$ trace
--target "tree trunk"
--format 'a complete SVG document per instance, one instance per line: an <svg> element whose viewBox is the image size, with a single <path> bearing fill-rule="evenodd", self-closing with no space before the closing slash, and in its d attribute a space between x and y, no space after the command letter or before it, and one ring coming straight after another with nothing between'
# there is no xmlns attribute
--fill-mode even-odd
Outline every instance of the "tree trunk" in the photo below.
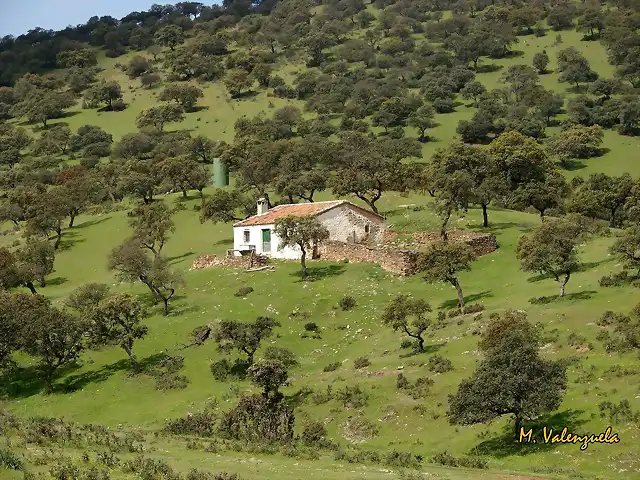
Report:
<svg viewBox="0 0 640 480"><path fill-rule="evenodd" d="M54 370L50 368L46 368L44 372L45 390L45 394L50 395L53 391L53 376Z"/></svg>
<svg viewBox="0 0 640 480"><path fill-rule="evenodd" d="M29 281L25 283L25 285L30 291L33 295L35 295L39 292L37 292L33 283L34 282Z"/></svg>
<svg viewBox="0 0 640 480"><path fill-rule="evenodd" d="M187 191L186 189L182 189L182 195L183 199L187 199L188 198Z"/></svg>
<svg viewBox="0 0 640 480"><path fill-rule="evenodd" d="M302 255L301 253L301 258L302 278L305 279L308 277L308 270L306 264L306 251L303 246L302 248L301 246Z"/></svg>
<svg viewBox="0 0 640 480"><path fill-rule="evenodd" d="M130 345L123 345L123 348L127 354L130 360L131 369L135 371L138 370L139 365L137 361Z"/></svg>
<svg viewBox="0 0 640 480"><path fill-rule="evenodd" d="M420 352L424 352L424 340L421 335L417 335L418 344L418 348Z"/></svg>
<svg viewBox="0 0 640 480"><path fill-rule="evenodd" d="M516 414L515 417L515 438L517 439L519 438L519 434L522 426L522 419L519 414Z"/></svg>
<svg viewBox="0 0 640 480"><path fill-rule="evenodd" d="M46 287L46 280L44 276L41 276L38 280L39 286L43 288Z"/></svg>
<svg viewBox="0 0 640 480"><path fill-rule="evenodd" d="M74 226L74 222L76 217L76 214L72 213L71 215L70 213L70 220L68 224L68 228L72 228Z"/></svg>
<svg viewBox="0 0 640 480"><path fill-rule="evenodd" d="M461 287L457 278L454 278L451 282L456 289L457 290L458 304L458 308L463 309L465 305L464 297L462 288Z"/></svg>
<svg viewBox="0 0 640 480"><path fill-rule="evenodd" d="M54 249L58 249L61 243L62 233L61 228L58 228L56 231L57 236L56 239L54 246Z"/></svg>
<svg viewBox="0 0 640 480"><path fill-rule="evenodd" d="M483 216L483 227L488 227L488 218L487 205L483 203L484 204L481 204Z"/></svg>
<svg viewBox="0 0 640 480"><path fill-rule="evenodd" d="M568 282L570 278L571 273L567 273L564 278L563 280L559 280L560 290L560 297L564 297L565 293L565 287Z"/></svg>
<svg viewBox="0 0 640 480"><path fill-rule="evenodd" d="M163 312L164 316L168 316L169 312L169 306L168 308L169 298L167 297L163 297L163 304L164 304L163 308Z"/></svg>
<svg viewBox="0 0 640 480"><path fill-rule="evenodd" d="M544 210L539 210L539 214L541 219L541 222L544 222L545 220Z"/></svg>

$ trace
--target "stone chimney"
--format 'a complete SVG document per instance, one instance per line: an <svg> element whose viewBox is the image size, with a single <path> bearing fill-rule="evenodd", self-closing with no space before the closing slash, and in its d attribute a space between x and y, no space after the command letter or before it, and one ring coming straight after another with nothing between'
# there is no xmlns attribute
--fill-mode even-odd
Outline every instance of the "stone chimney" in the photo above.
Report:
<svg viewBox="0 0 640 480"><path fill-rule="evenodd" d="M257 215L263 215L267 213L268 211L268 203L266 199L264 198L260 198L257 202Z"/></svg>

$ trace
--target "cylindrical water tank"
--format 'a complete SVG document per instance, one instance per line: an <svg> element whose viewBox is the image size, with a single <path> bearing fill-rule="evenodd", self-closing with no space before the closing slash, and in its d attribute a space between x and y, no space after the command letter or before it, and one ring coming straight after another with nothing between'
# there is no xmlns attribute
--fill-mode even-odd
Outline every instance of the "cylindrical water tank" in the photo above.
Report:
<svg viewBox="0 0 640 480"><path fill-rule="evenodd" d="M229 169L227 165L218 158L213 159L213 185L216 187L223 187L229 185Z"/></svg>

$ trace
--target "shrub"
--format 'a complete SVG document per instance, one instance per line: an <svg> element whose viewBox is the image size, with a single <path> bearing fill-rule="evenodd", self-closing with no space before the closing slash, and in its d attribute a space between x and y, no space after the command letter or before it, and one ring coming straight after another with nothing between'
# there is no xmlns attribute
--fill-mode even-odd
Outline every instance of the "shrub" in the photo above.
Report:
<svg viewBox="0 0 640 480"><path fill-rule="evenodd" d="M23 470L24 465L20 457L15 454L9 450L5 449L0 449L0 466L8 469L15 470Z"/></svg>
<svg viewBox="0 0 640 480"><path fill-rule="evenodd" d="M402 349L406 349L413 348L416 346L416 342L409 339L404 339L401 341L400 348Z"/></svg>
<svg viewBox="0 0 640 480"><path fill-rule="evenodd" d="M339 304L340 308L344 311L348 311L353 309L357 304L355 298L354 298L350 296L345 296L340 299Z"/></svg>
<svg viewBox="0 0 640 480"><path fill-rule="evenodd" d="M203 437L210 437L215 435L215 416L210 412L200 412L202 413L189 414L183 417L167 422L165 429L166 432L176 435L193 435Z"/></svg>
<svg viewBox="0 0 640 480"><path fill-rule="evenodd" d="M340 362L334 362L325 366L323 369L324 372L329 372L334 371L341 367L342 363Z"/></svg>
<svg viewBox="0 0 640 480"><path fill-rule="evenodd" d="M431 462L445 466L484 469L488 468L488 464L486 460L481 457L455 457L445 452L443 453L437 454L431 458Z"/></svg>
<svg viewBox="0 0 640 480"><path fill-rule="evenodd" d="M242 287L235 292L234 295L236 297L244 297L253 292L254 291L253 287L249 286L244 286L246 287Z"/></svg>
<svg viewBox="0 0 640 480"><path fill-rule="evenodd" d="M622 270L621 272L609 275L606 275L600 278L599 283L600 287L617 287L627 285L632 282L634 277L630 276L626 270Z"/></svg>
<svg viewBox="0 0 640 480"><path fill-rule="evenodd" d="M322 422L316 421L308 421L305 425L302 433L300 437L300 441L305 445L310 446L322 446L326 441L326 437L327 433L326 428Z"/></svg>
<svg viewBox="0 0 640 480"><path fill-rule="evenodd" d="M485 307L481 304L472 304L470 305L466 305L463 310L464 315L465 314L469 314L476 313L484 311Z"/></svg>
<svg viewBox="0 0 640 480"><path fill-rule="evenodd" d="M349 463L379 463L381 459L379 453L375 451L369 450L352 449L351 451L342 449L336 453L334 457L336 461L345 461Z"/></svg>
<svg viewBox="0 0 640 480"><path fill-rule="evenodd" d="M429 359L428 369L432 371L439 373L444 373L453 370L452 362L447 358L439 355L435 355Z"/></svg>
<svg viewBox="0 0 640 480"><path fill-rule="evenodd" d="M361 389L360 385L357 384L353 385L346 385L343 389L336 391L336 399L346 408L360 408L365 407L368 403L369 395Z"/></svg>
<svg viewBox="0 0 640 480"><path fill-rule="evenodd" d="M172 467L167 463L163 461L139 456L132 460L125 462L122 469L124 473L137 473L139 478L142 480L180 480L180 475L173 471Z"/></svg>
<svg viewBox="0 0 640 480"><path fill-rule="evenodd" d="M66 458L57 461L50 469L49 472L50 476L57 480L67 480L78 479L80 475L80 471L78 467L73 464L70 459Z"/></svg>
<svg viewBox="0 0 640 480"><path fill-rule="evenodd" d="M319 332L319 328L315 322L309 322L304 325L304 329L305 331L314 332Z"/></svg>
<svg viewBox="0 0 640 480"><path fill-rule="evenodd" d="M368 357L358 357L354 362L354 368L356 369L360 369L365 368L371 365L371 363Z"/></svg>
<svg viewBox="0 0 640 480"><path fill-rule="evenodd" d="M570 346L579 346L584 344L587 342L586 337L583 336L575 333L576 332L573 332L568 335L567 340L567 344Z"/></svg>
<svg viewBox="0 0 640 480"><path fill-rule="evenodd" d="M416 382L410 389L410 395L413 399L417 400L426 397L429 393L430 389L434 382L431 378L427 377L420 377Z"/></svg>
<svg viewBox="0 0 640 480"><path fill-rule="evenodd" d="M356 441L374 438L378 433L378 427L368 419L362 416L357 416L355 417L351 417L346 420L344 424L345 435Z"/></svg>
<svg viewBox="0 0 640 480"><path fill-rule="evenodd" d="M421 467L422 457L414 455L408 452L401 452L394 450L385 455L384 460L384 464L392 467L403 468L410 468L417 469Z"/></svg>
<svg viewBox="0 0 640 480"><path fill-rule="evenodd" d="M213 376L217 381L225 381L231 372L232 366L228 359L224 359L214 362L210 365L210 369Z"/></svg>
<svg viewBox="0 0 640 480"><path fill-rule="evenodd" d="M183 389L187 387L190 381L186 376L180 374L174 373L167 373L156 376L156 389L160 391L174 390L178 390Z"/></svg>
<svg viewBox="0 0 640 480"><path fill-rule="evenodd" d="M260 395L246 395L241 397L237 405L223 415L219 424L218 432L224 438L259 444L275 445L289 443L293 438L293 432L294 414L293 407L286 402L274 400L274 398Z"/></svg>
<svg viewBox="0 0 640 480"><path fill-rule="evenodd" d="M316 405L324 404L328 402L333 398L332 387L331 385L327 385L326 391L314 393L311 398L312 402Z"/></svg>
<svg viewBox="0 0 640 480"><path fill-rule="evenodd" d="M632 412L629 400L623 399L617 404L606 401L599 404L598 406L601 418L608 418L609 421L615 424L625 422L631 422L636 423L640 422L640 412Z"/></svg>
<svg viewBox="0 0 640 480"><path fill-rule="evenodd" d="M455 310L450 310L448 313L448 318L454 318L462 314L462 311L459 309L453 309Z"/></svg>
<svg viewBox="0 0 640 480"><path fill-rule="evenodd" d="M399 373L397 376L396 384L396 388L399 389L407 389L411 386L409 381L403 373Z"/></svg>

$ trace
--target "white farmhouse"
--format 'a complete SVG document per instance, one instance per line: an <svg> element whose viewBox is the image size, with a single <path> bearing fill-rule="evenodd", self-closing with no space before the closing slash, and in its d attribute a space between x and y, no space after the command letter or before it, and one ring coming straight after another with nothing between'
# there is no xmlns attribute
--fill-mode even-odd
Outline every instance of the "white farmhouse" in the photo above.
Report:
<svg viewBox="0 0 640 480"><path fill-rule="evenodd" d="M378 244L382 242L383 231L385 227L383 217L344 200L294 204L287 204L279 205L269 209L266 199L259 199L257 206L257 215L253 216L234 224L234 254L238 256L249 253L253 250L256 254L260 254L275 258L295 260L300 258L301 253L298 247L294 248L290 247L281 248L279 240L274 232L274 225L277 219L289 216L315 216L329 231L329 241L337 241L347 243L367 243Z"/></svg>

